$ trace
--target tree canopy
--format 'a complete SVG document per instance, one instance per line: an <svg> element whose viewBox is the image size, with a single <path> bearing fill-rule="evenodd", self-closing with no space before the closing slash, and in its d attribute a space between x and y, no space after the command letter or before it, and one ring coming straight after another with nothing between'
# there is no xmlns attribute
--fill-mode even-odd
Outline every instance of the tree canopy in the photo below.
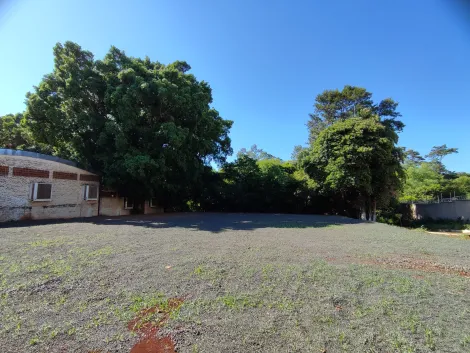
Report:
<svg viewBox="0 0 470 353"><path fill-rule="evenodd" d="M456 153L458 153L458 149L456 148L448 148L446 144L439 146L434 146L426 157L434 161L436 161L441 163L443 158L448 155Z"/></svg>
<svg viewBox="0 0 470 353"><path fill-rule="evenodd" d="M400 200L404 202L410 202L434 199L441 191L444 180L443 177L435 167L430 163L423 163L419 164L411 163L405 166L406 181L404 184L403 192L401 195Z"/></svg>
<svg viewBox="0 0 470 353"><path fill-rule="evenodd" d="M249 212L295 212L299 213L316 210L326 211L324 200L318 203L318 195L314 189L313 185L303 171L298 170L291 162L284 162L277 158L262 159L257 160L245 154L240 154L233 162L225 163L219 172L213 171L207 174L200 194L195 197L196 208L211 211Z"/></svg>
<svg viewBox="0 0 470 353"><path fill-rule="evenodd" d="M258 148L256 144L253 144L249 150L245 149L247 148L243 148L237 153L237 157L239 157L244 156L244 155L256 160L276 159L274 158L277 158L262 149Z"/></svg>
<svg viewBox="0 0 470 353"><path fill-rule="evenodd" d="M410 150L405 152L407 157L405 163L405 181L403 191L398 199L403 202L411 202L435 200L443 195L448 198L454 195L461 196L470 195L470 176L465 173L456 173L448 171L442 162L444 157L453 153L457 153L458 148L448 148L445 144L440 146L434 146L426 158L421 157L416 151Z"/></svg>
<svg viewBox="0 0 470 353"><path fill-rule="evenodd" d="M227 155L231 153L229 133L232 122L223 119L212 106L212 94L210 86L189 73L190 67L186 62L179 61L166 65L150 60L130 57L116 47L112 47L102 60L95 60L92 53L82 49L77 43L67 42L54 46L54 70L45 76L32 93L28 95L25 119L36 140L53 146L56 154L77 161L83 166L102 173L105 184L122 192L140 196L158 196L162 202L168 203L175 198L181 199L188 196L192 187L199 182L204 169L210 162L223 163Z"/></svg>
<svg viewBox="0 0 470 353"><path fill-rule="evenodd" d="M0 117L0 146L4 148L19 149L28 143L24 135L24 130L21 125L21 121L24 115L20 114L8 114Z"/></svg>
<svg viewBox="0 0 470 353"><path fill-rule="evenodd" d="M47 145L39 143L34 139L30 130L25 124L25 121L21 112L16 114L9 114L0 117L0 148L16 149L42 153L51 154L53 151L51 147Z"/></svg>
<svg viewBox="0 0 470 353"><path fill-rule="evenodd" d="M400 189L403 173L401 164L403 157L401 149L396 146L398 138L389 126L383 124L378 116L373 115L366 118L352 117L345 120L335 122L320 132L310 149L301 162L309 176L318 183L320 190L324 193L340 194L343 198L347 198L354 208L364 210L366 219L374 219L376 206L387 204L391 198L395 196Z"/></svg>
<svg viewBox="0 0 470 353"><path fill-rule="evenodd" d="M314 107L314 112L309 115L310 118L307 124L309 131L309 141L312 142L317 138L321 131L338 121L343 121L352 117L357 117L366 116L370 114L376 115L382 119L383 123L388 125L397 131L401 131L404 127L403 123L396 119L402 115L397 110L398 103L390 98L385 99L376 104L372 99L372 94L364 88L354 86L346 85L341 91L337 89L333 90L327 90L316 96ZM362 110L369 114L360 113Z"/></svg>
<svg viewBox="0 0 470 353"><path fill-rule="evenodd" d="M420 155L420 153L412 149L408 149L408 150L403 149L404 151L405 160L410 163L414 164L418 164L426 159Z"/></svg>

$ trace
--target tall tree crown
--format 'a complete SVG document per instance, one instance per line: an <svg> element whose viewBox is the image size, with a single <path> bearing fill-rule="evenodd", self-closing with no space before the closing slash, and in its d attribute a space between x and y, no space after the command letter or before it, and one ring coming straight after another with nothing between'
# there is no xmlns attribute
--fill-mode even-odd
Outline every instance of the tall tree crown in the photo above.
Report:
<svg viewBox="0 0 470 353"><path fill-rule="evenodd" d="M347 85L341 90L327 90L316 96L314 107L314 112L309 115L310 118L307 124L309 131L309 141L312 142L317 138L320 132L332 124L338 121L343 121L349 118L356 117L361 117L368 118L371 114L379 116L384 124L388 125L398 132L402 131L404 124L395 118L402 116L397 110L398 103L389 97L376 104L372 101L372 94L363 88L354 86Z"/></svg>
<svg viewBox="0 0 470 353"><path fill-rule="evenodd" d="M148 57L144 59L130 57L116 47L112 47L102 60L95 60L92 53L82 49L76 42L57 43L54 49L54 68L27 97L26 121L37 139L54 147L55 153L63 157L76 160L83 166L102 173L106 184L120 190L135 194L158 195L162 198L185 194L198 180L208 162L223 163L227 155L232 153L228 135L232 122L223 119L212 106L212 94L210 86L189 73L190 67L186 62L180 61L167 65L152 61Z"/></svg>

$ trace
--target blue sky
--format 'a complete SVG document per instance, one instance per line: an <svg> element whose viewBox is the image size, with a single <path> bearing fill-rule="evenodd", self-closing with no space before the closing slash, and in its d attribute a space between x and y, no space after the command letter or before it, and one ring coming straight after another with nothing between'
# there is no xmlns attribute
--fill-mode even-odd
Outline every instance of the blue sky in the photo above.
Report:
<svg viewBox="0 0 470 353"><path fill-rule="evenodd" d="M53 66L52 48L56 42L70 40L93 52L96 58L102 58L112 44L132 55L140 57L148 56L163 63L185 59L192 67L192 73L202 80L208 81L213 89L214 106L224 118L235 121L231 134L233 151L256 144L273 155L288 159L295 145L305 143L307 139L306 123L316 95L326 89L341 88L347 84L365 87L374 94L375 101L389 96L398 101L406 127L400 138L400 145L415 149L425 155L433 145L445 144L459 148L461 153L445 158L449 170L470 171L470 7L458 6L458 0L394 0L270 1L162 0L158 1L20 0L0 0L0 115L24 110L24 96Z"/></svg>

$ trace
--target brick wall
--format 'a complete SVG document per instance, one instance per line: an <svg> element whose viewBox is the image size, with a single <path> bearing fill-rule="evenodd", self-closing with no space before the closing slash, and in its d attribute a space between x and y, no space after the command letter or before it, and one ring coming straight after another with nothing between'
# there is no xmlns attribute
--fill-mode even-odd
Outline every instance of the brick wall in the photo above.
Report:
<svg viewBox="0 0 470 353"><path fill-rule="evenodd" d="M95 185L99 187L99 182L93 181L78 181L78 174L86 175L86 171L56 162L46 161L41 165L42 160L32 158L0 155L0 166L9 166L13 173L0 176L0 222L12 220L31 219L52 219L96 216L98 212L98 201L87 201L83 199L85 184ZM52 201L31 201L31 195L32 183L52 183Z"/></svg>
<svg viewBox="0 0 470 353"><path fill-rule="evenodd" d="M76 180L35 178L31 177L4 177L0 184L0 221L18 220L23 218L30 219L46 219L63 218L86 217L94 216L98 215L98 201L87 201L83 199L84 189L84 183ZM51 201L31 201L31 185L36 182L50 182L52 186ZM99 183L93 182L87 182L86 184L100 185Z"/></svg>
<svg viewBox="0 0 470 353"><path fill-rule="evenodd" d="M0 175L5 176L7 176L9 172L9 168L8 166L0 165Z"/></svg>
<svg viewBox="0 0 470 353"><path fill-rule="evenodd" d="M72 180L77 180L78 176L76 173L71 173L55 171L53 173L53 179L57 179Z"/></svg>
<svg viewBox="0 0 470 353"><path fill-rule="evenodd" d="M49 171L45 170L34 169L30 168L26 168L14 167L13 170L13 176L33 177L44 178L49 178Z"/></svg>
<svg viewBox="0 0 470 353"><path fill-rule="evenodd" d="M94 175L80 174L80 180L83 181L92 181L99 182L100 180L99 176Z"/></svg>

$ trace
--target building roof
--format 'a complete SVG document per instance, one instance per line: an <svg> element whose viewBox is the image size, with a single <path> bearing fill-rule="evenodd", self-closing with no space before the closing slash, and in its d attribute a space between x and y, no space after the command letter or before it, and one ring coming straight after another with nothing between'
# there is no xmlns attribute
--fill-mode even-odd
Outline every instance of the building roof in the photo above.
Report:
<svg viewBox="0 0 470 353"><path fill-rule="evenodd" d="M4 149L0 149L0 164L2 164L14 167L24 167L26 163L30 168L44 169L64 172L94 175L97 175L77 167L75 162L70 161L53 156L38 153L19 150Z"/></svg>

